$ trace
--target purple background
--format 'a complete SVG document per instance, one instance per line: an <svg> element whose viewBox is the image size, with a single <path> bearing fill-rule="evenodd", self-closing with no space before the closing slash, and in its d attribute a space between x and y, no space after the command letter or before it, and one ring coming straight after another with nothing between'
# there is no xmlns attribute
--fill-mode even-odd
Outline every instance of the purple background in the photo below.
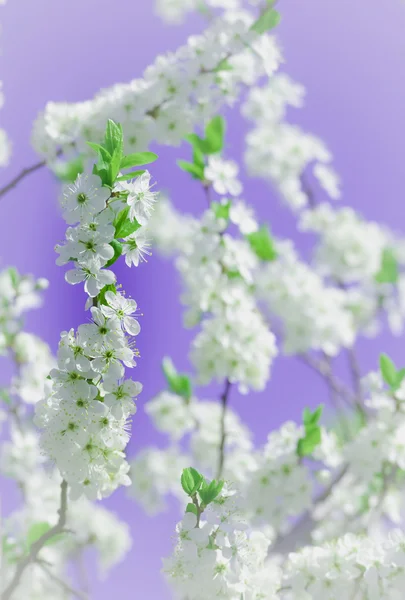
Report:
<svg viewBox="0 0 405 600"><path fill-rule="evenodd" d="M306 108L292 113L291 119L324 139L335 156L335 165L344 182L344 202L362 211L366 215L404 232L405 80L405 4L398 0L356 0L280 0L279 7L284 19L278 33L286 55L286 71L308 88ZM48 100L77 101L91 97L99 88L139 76L156 55L182 45L187 35L201 30L203 24L197 16L191 16L183 26L167 27L153 14L153 1L116 0L112 3L95 0L11 0L0 11L2 57L0 66L7 103L0 114L0 120L15 145L10 167L1 173L1 186L23 167L37 161L29 141L32 121ZM57 204L58 185L44 169L28 178L0 202L0 265L13 264L20 270L50 279L45 308L28 316L28 329L39 334L56 349L60 331L85 321L83 290L64 283L64 270L55 266L54 244L63 238L65 228ZM144 315L139 343L142 357L135 375L145 384L134 423L129 455L148 444L165 442L154 432L141 407L164 384L159 365L163 355L170 354L180 369L188 369L187 352L192 333L182 330L178 280L173 266L153 255L148 264L132 270L117 267L118 276L128 294L136 298ZM121 490L105 503L130 523L135 543L127 561L113 571L107 583L92 582L93 597L101 600L118 593L123 600L135 597L166 599L169 595L159 573L161 556L169 554L177 515L175 510L151 520ZM289 418L297 418L303 406L319 403L325 390L321 382L296 361L277 360L267 392L240 398L233 392L232 404L254 430L257 443L263 442L269 430ZM167 189L177 207L196 213L204 208L204 199L197 185L174 166L177 156L187 157L186 150L175 151L164 149L152 170L160 189ZM270 222L275 234L297 238L291 214L279 204L266 183L246 180L246 199L255 206L260 217ZM404 342L387 337L358 344L363 372L375 365L378 354L383 349L401 362ZM229 152L238 159L242 154L245 125L235 113L229 117ZM6 509L11 507L10 487L1 482L6 498ZM302 239L298 243L305 251L309 244Z"/></svg>

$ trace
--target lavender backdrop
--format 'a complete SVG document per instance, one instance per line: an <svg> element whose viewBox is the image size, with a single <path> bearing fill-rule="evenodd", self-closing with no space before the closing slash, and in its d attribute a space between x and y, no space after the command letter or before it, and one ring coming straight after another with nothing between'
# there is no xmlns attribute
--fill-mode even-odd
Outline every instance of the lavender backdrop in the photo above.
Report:
<svg viewBox="0 0 405 600"><path fill-rule="evenodd" d="M284 17L278 33L285 51L287 72L308 87L307 108L290 114L293 120L325 139L336 158L336 166L344 181L344 201L362 211L368 218L380 220L404 233L405 174L403 164L405 153L405 81L403 77L405 57L405 4L397 0L348 0L280 0L279 7ZM0 10L0 22L2 26L0 70L7 101L0 118L15 144L11 166L1 173L1 186L23 167L37 160L29 145L31 122L48 100L75 101L89 97L101 87L139 76L156 54L175 49L191 33L198 31L204 26L198 17L191 17L184 26L168 28L153 13L153 0L116 0L112 3L98 0L12 0ZM41 335L55 350L61 330L79 325L83 320L83 291L64 284L64 270L55 266L54 244L63 238L65 228L57 204L57 184L45 170L32 175L0 202L0 264L13 264L21 271L49 278L51 285L46 295L46 307L30 315L27 328ZM134 425L129 454L148 444L163 444L144 415L141 405L164 385L159 362L168 353L182 370L189 368L186 355L191 333L182 329L178 281L173 266L154 255L147 265L132 271L118 268L120 280L129 294L136 298L144 315L139 343L142 356L136 375L145 384ZM173 506L165 515L150 520L120 491L105 503L130 523L135 544L126 562L115 570L106 583L92 583L93 597L102 600L119 593L122 600L133 598L170 598L160 574L160 557L169 553L177 514ZM318 403L325 392L323 384L296 362L278 359L268 391L248 397L232 396L232 404L254 430L257 443L263 442L268 431L288 418L297 418L303 406ZM181 209L197 212L205 206L200 190L175 165L176 152L163 150L153 172L160 189L168 189L175 204ZM277 234L296 237L293 220L264 183L245 179L247 197L262 218L269 221ZM403 363L403 341L387 336L377 341L358 343L363 370L373 367L381 348ZM229 115L229 150L236 158L242 155L245 124L235 115ZM5 512L11 509L16 499L7 482L0 482ZM299 246L307 253L308 242L300 239ZM345 369L343 358L338 368Z"/></svg>

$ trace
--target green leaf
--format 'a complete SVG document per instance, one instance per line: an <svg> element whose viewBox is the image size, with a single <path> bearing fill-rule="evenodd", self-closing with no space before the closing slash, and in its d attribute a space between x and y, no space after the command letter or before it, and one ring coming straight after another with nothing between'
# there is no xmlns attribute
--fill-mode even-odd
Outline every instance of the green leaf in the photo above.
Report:
<svg viewBox="0 0 405 600"><path fill-rule="evenodd" d="M213 117L211 121L207 125L205 131L206 140L205 140L208 150L205 151L209 154L214 154L219 152L223 149L226 126L226 123L223 117L218 115L218 116Z"/></svg>
<svg viewBox="0 0 405 600"><path fill-rule="evenodd" d="M206 140L205 140L196 134L192 133L185 136L185 139L192 145L193 149L198 151L203 155L207 154L209 149L207 146Z"/></svg>
<svg viewBox="0 0 405 600"><path fill-rule="evenodd" d="M312 413L310 409L306 408L304 409L303 414L303 422L306 429L318 424L320 418L322 414L324 406L323 404L319 405L316 410Z"/></svg>
<svg viewBox="0 0 405 600"><path fill-rule="evenodd" d="M114 239L110 243L114 250L114 254L112 258L106 263L104 267L107 268L109 267L116 262L121 255L122 253L123 248L122 244L118 241Z"/></svg>
<svg viewBox="0 0 405 600"><path fill-rule="evenodd" d="M178 373L173 363L170 358L166 357L163 360L162 365L163 371L170 389L174 393L188 400L192 397L192 386L190 378L185 374Z"/></svg>
<svg viewBox="0 0 405 600"><path fill-rule="evenodd" d="M297 446L297 453L299 457L303 457L312 454L313 450L321 443L321 431L320 427L316 426L307 431L305 437L299 440Z"/></svg>
<svg viewBox="0 0 405 600"><path fill-rule="evenodd" d="M130 207L128 206L119 212L114 220L113 224L115 228L115 238L125 238L135 232L140 226L140 225L135 218L132 222L129 218L129 213Z"/></svg>
<svg viewBox="0 0 405 600"><path fill-rule="evenodd" d="M32 545L40 539L43 535L49 531L53 527L49 523L45 522L37 522L32 525L28 531L26 543L27 543L28 549L30 549Z"/></svg>
<svg viewBox="0 0 405 600"><path fill-rule="evenodd" d="M200 165L192 163L187 162L182 160L178 160L177 165L184 171L190 173L193 177L194 178L200 180L204 180L204 169L205 168Z"/></svg>
<svg viewBox="0 0 405 600"><path fill-rule="evenodd" d="M198 471L191 467L190 467L183 470L181 477L181 484L183 489L187 495L191 496L195 494L199 489L203 481L203 477Z"/></svg>
<svg viewBox="0 0 405 600"><path fill-rule="evenodd" d="M0 400L6 404L9 405L11 405L11 398L7 390L5 389L0 389Z"/></svg>
<svg viewBox="0 0 405 600"><path fill-rule="evenodd" d="M92 148L97 154L101 156L102 160L108 165L111 160L111 155L109 151L101 145L96 143L90 142L86 142L88 146Z"/></svg>
<svg viewBox="0 0 405 600"><path fill-rule="evenodd" d="M376 282L381 283L397 283L399 276L399 269L397 260L394 253L392 249L386 248L383 252L381 266L379 271L375 277Z"/></svg>
<svg viewBox="0 0 405 600"><path fill-rule="evenodd" d="M109 119L107 123L105 134L103 142L103 146L109 153L112 157L116 151L122 158L123 150L123 133L121 125L114 122L113 120Z"/></svg>
<svg viewBox="0 0 405 600"><path fill-rule="evenodd" d="M9 267L7 270L11 280L12 286L16 289L19 284L20 280L20 276L16 268L14 267Z"/></svg>
<svg viewBox="0 0 405 600"><path fill-rule="evenodd" d="M196 515L197 517L198 513L197 508L194 504L190 503L188 503L186 509L186 513L192 513Z"/></svg>
<svg viewBox="0 0 405 600"><path fill-rule="evenodd" d="M383 353L380 357L379 361L381 374L384 380L390 387L394 387L396 383L397 379L397 370L395 365L391 359L387 355Z"/></svg>
<svg viewBox="0 0 405 600"><path fill-rule="evenodd" d="M109 167L109 172L110 180L109 182L110 186L113 186L120 170L120 166L122 155L122 151L118 148L117 147L114 151Z"/></svg>
<svg viewBox="0 0 405 600"><path fill-rule="evenodd" d="M58 161L53 167L53 172L61 181L69 183L73 183L76 179L79 174L83 173L84 169L83 158L79 156L70 161Z"/></svg>
<svg viewBox="0 0 405 600"><path fill-rule="evenodd" d="M193 150L193 164L197 166L204 170L205 166L204 155L198 148L194 147Z"/></svg>
<svg viewBox="0 0 405 600"><path fill-rule="evenodd" d="M217 66L214 70L214 72L229 71L233 70L233 66L231 65L227 59L223 59Z"/></svg>
<svg viewBox="0 0 405 600"><path fill-rule="evenodd" d="M214 479L208 484L204 481L201 487L198 492L201 500L204 506L206 506L216 499L222 490L225 481L219 481L219 482Z"/></svg>
<svg viewBox="0 0 405 600"><path fill-rule="evenodd" d="M109 284L105 286L104 286L97 296L98 304L99 305L107 305L107 300L106 302L105 296L106 292L110 291L115 294L117 293L117 289L115 284Z"/></svg>
<svg viewBox="0 0 405 600"><path fill-rule="evenodd" d="M277 258L277 254L272 237L271 238L270 232L267 226L263 226L257 231L247 235L246 238L249 242L252 249L261 260L266 261L273 261Z"/></svg>
<svg viewBox="0 0 405 600"><path fill-rule="evenodd" d="M227 221L229 220L229 216L231 205L231 200L226 203L211 202L211 207L217 219L223 219Z"/></svg>
<svg viewBox="0 0 405 600"><path fill-rule="evenodd" d="M276 27L279 23L281 19L281 15L275 10L270 6L253 24L250 29L254 31L260 35Z"/></svg>
<svg viewBox="0 0 405 600"><path fill-rule="evenodd" d="M158 155L152 152L139 152L122 157L120 168L122 169L144 165L149 164L154 162L158 159Z"/></svg>
<svg viewBox="0 0 405 600"><path fill-rule="evenodd" d="M138 170L140 171L136 171L130 172L121 176L116 179L116 181L127 181L134 178L139 176L145 173L147 171L143 170Z"/></svg>
<svg viewBox="0 0 405 600"><path fill-rule="evenodd" d="M108 170L106 169L100 168L95 164L94 163L92 173L100 178L102 184L104 185L108 185L109 177Z"/></svg>

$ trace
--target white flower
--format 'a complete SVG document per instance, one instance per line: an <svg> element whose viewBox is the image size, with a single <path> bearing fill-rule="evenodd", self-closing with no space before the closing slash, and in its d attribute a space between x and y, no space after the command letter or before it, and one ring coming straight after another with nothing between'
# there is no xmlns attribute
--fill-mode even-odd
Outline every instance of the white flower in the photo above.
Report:
<svg viewBox="0 0 405 600"><path fill-rule="evenodd" d="M136 219L140 225L146 225L148 222L152 213L154 205L156 201L157 192L151 192L150 173L147 171L131 182L119 182L114 189L128 193L127 202L130 208L129 215L130 220L132 221Z"/></svg>
<svg viewBox="0 0 405 600"><path fill-rule="evenodd" d="M231 222L238 226L241 233L245 235L252 233L258 230L258 226L253 209L242 201L237 201L231 204L230 211L229 215Z"/></svg>
<svg viewBox="0 0 405 600"><path fill-rule="evenodd" d="M145 254L150 255L152 254L149 250L150 244L141 228L136 231L124 239L123 246L123 252L127 266L131 267L132 265L138 266L140 262L144 261L146 262Z"/></svg>
<svg viewBox="0 0 405 600"><path fill-rule="evenodd" d="M62 206L64 210L63 216L68 224L73 224L91 219L95 214L101 211L105 208L107 200L111 194L109 189L100 185L100 179L94 175L87 175L79 174L74 184L66 185L63 191Z"/></svg>
<svg viewBox="0 0 405 600"><path fill-rule="evenodd" d="M140 326L137 320L130 315L136 314L137 306L135 300L127 298L119 293L115 294L109 291L105 293L105 298L108 304L104 304L100 307L102 312L106 317L110 318L115 316L122 324L125 331L132 336L138 335L140 331Z"/></svg>
<svg viewBox="0 0 405 600"><path fill-rule="evenodd" d="M196 423L191 412L190 407L183 398L169 392L162 392L157 396L146 404L145 410L152 419L157 429L164 432L169 433L174 440L178 440L195 427Z"/></svg>
<svg viewBox="0 0 405 600"><path fill-rule="evenodd" d="M223 195L229 194L233 196L238 196L242 191L242 185L237 178L238 172L238 165L233 161L226 161L218 156L210 156L209 159L207 168L205 170L205 178L212 183L214 189L218 194Z"/></svg>
<svg viewBox="0 0 405 600"><path fill-rule="evenodd" d="M119 320L114 315L110 318L106 317L100 308L92 307L91 312L93 323L80 325L78 329L78 333L80 337L88 347L99 347L104 345L106 347L113 347L124 343L123 336Z"/></svg>
<svg viewBox="0 0 405 600"><path fill-rule="evenodd" d="M106 378L103 383L103 387L106 394L104 397L104 404L110 408L113 415L119 419L126 415L136 413L136 407L133 400L142 392L142 384L128 379L118 383L115 379Z"/></svg>
<svg viewBox="0 0 405 600"><path fill-rule="evenodd" d="M73 285L83 282L85 282L84 288L86 293L91 297L96 297L104 286L114 283L116 279L114 272L104 269L100 269L98 262L94 260L88 262L86 266L78 266L74 269L70 270L64 275L67 282Z"/></svg>

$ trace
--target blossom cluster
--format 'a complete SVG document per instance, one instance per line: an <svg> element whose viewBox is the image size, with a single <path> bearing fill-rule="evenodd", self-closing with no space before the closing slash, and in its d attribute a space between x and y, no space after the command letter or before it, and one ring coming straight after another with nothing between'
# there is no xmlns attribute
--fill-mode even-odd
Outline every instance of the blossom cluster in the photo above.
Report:
<svg viewBox="0 0 405 600"><path fill-rule="evenodd" d="M269 599L273 598L278 586L277 570L273 572L265 563L270 540L262 531L251 531L241 517L235 493L227 490L202 513L201 521L194 512L187 512L181 522L177 526L178 541L172 556L164 561L164 571L177 597L186 597L192 600L204 600L215 597L232 600L238 600L242 597L252 599L258 598Z"/></svg>
<svg viewBox="0 0 405 600"><path fill-rule="evenodd" d="M55 461L64 479L68 482L71 497L78 497L83 493L93 499L109 495L119 485L130 485L124 451L129 439L129 418L137 411L133 401L143 389L139 382L124 378L125 367L133 368L136 364L135 338L141 330L136 317L137 302L117 291L115 274L108 267L123 253L128 266L140 264L148 247L144 232L155 201L156 193L150 191L150 175L146 170L133 181L128 182L132 175L120 175L119 167L153 160L157 157L149 153L127 156L123 154L122 128L109 120L107 127L104 146L97 150L102 158L100 170L96 164L93 175L79 174L75 182L64 187L61 200L64 218L69 225L65 243L56 247L59 264L73 262L74 268L66 273L66 281L72 284L83 282L91 314L91 322L62 333L57 358L57 367L50 372L50 383L48 396L36 405L36 423L43 431L41 443L48 456ZM109 168L105 169L106 155L111 161ZM119 158L116 165L113 160L117 153Z"/></svg>
<svg viewBox="0 0 405 600"><path fill-rule="evenodd" d="M276 69L281 59L280 52L273 37L267 34L261 35L250 29L255 19L249 12L236 11L217 18L202 34L191 36L186 44L173 53L159 57L145 71L143 79L136 79L126 84L118 84L97 94L94 99L74 104L50 102L35 123L32 138L34 148L49 160L54 159L59 147L71 152L72 144L79 153L88 155L87 141L100 142L104 133L103 127L108 118L121 123L126 133L125 153L136 152L145 148L153 141L163 144L178 145L187 133L203 120L213 115L224 104L231 104L238 95L241 85L250 84L266 73L270 74Z"/></svg>
<svg viewBox="0 0 405 600"><path fill-rule="evenodd" d="M246 138L245 162L251 175L259 176L271 182L283 200L292 210L297 211L308 205L309 200L307 187L304 177L308 167L312 166L313 174L329 197L335 200L340 197L339 179L331 166L332 156L322 140L304 131L298 126L292 125L285 120L286 111L289 106L298 107L302 106L304 95L304 88L284 74L277 74L262 87L253 87L249 92L248 98L242 108L242 114L255 125Z"/></svg>

